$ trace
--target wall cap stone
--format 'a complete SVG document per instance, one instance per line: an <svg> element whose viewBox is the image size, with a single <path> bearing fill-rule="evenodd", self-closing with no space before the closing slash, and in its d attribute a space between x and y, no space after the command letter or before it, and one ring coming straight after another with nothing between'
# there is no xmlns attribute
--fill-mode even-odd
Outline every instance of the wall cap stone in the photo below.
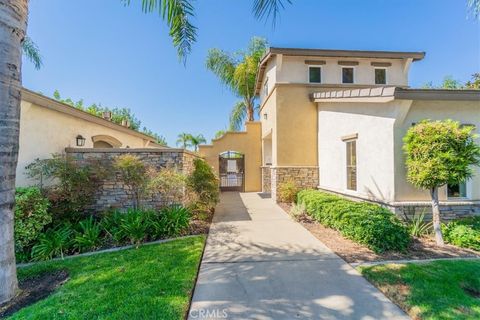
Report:
<svg viewBox="0 0 480 320"><path fill-rule="evenodd" d="M74 148L69 147L65 148L65 153L185 153L200 158L200 154L185 149L177 148Z"/></svg>

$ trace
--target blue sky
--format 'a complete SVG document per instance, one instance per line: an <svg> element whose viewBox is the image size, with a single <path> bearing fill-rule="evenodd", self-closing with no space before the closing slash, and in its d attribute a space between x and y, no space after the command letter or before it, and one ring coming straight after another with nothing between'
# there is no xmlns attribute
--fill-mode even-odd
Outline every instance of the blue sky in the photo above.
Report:
<svg viewBox="0 0 480 320"><path fill-rule="evenodd" d="M58 88L63 97L84 98L86 103L99 102L106 106L130 107L145 126L165 136L170 145L174 147L177 134L181 132L202 133L210 140L216 131L227 126L229 111L237 99L205 68L205 59L208 49L214 47L232 51L244 48L253 35L266 37L272 46L339 49L414 51L426 51L426 59L413 64L410 75L410 85L416 88L429 81L440 83L445 75L452 75L456 80L467 81L472 73L480 71L480 23L467 15L465 0L293 0L293 4L287 6L274 30L270 23L255 20L251 13L251 0L197 0L195 23L198 28L198 40L185 66L179 62L164 23L156 14L143 15L138 5L125 8L120 0L31 0L28 33L40 48L45 64L38 72L28 61L23 63L23 83L25 87L49 96Z"/></svg>

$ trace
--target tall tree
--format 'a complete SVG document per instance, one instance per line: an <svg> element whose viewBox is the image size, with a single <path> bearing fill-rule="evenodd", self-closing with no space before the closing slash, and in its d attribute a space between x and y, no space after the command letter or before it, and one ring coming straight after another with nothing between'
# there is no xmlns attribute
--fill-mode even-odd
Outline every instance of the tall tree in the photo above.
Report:
<svg viewBox="0 0 480 320"><path fill-rule="evenodd" d="M181 146L185 149L187 149L190 145L191 147L191 134L187 133L181 133L177 135L177 140L176 142L177 146Z"/></svg>
<svg viewBox="0 0 480 320"><path fill-rule="evenodd" d="M464 182L473 176L472 166L480 166L480 148L475 141L476 136L472 133L474 126L462 126L457 122L451 120L441 121L431 121L425 120L410 128L404 138L404 149L406 156L407 179L416 187L431 191L433 223L436 241L438 245L444 245L440 224L440 217L438 191L439 187L448 184L456 185Z"/></svg>
<svg viewBox="0 0 480 320"><path fill-rule="evenodd" d="M0 158L1 162L0 173L0 303L7 301L13 297L18 287L17 283L13 235L13 212L15 185L15 174L18 155L19 123L21 91L21 60L22 44L25 40L29 0L0 0L0 131ZM158 12L169 28L171 38L180 58L184 60L190 52L193 44L196 40L196 28L190 21L194 14L194 9L190 0L142 0L142 8L144 12ZM253 12L256 17L261 18L272 16L274 20L285 2L290 3L290 0L254 0ZM122 0L125 5L129 5L132 0Z"/></svg>
<svg viewBox="0 0 480 320"><path fill-rule="evenodd" d="M259 63L266 51L267 47L267 42L264 38L255 37L251 39L248 49L234 53L229 53L219 49L214 48L209 50L206 62L206 67L216 75L222 83L234 94L243 100L237 102L233 108L230 115L230 130L239 130L243 124L245 119L249 121L254 121L254 117L255 109L259 107L256 105L255 88L255 81Z"/></svg>
<svg viewBox="0 0 480 320"><path fill-rule="evenodd" d="M191 144L194 148L194 151L197 152L198 150L198 146L203 143L206 143L206 139L205 138L202 134L199 134L195 136L194 135L190 135L190 140Z"/></svg>
<svg viewBox="0 0 480 320"><path fill-rule="evenodd" d="M467 0L467 5L469 9L474 17L475 18L480 18L480 0Z"/></svg>

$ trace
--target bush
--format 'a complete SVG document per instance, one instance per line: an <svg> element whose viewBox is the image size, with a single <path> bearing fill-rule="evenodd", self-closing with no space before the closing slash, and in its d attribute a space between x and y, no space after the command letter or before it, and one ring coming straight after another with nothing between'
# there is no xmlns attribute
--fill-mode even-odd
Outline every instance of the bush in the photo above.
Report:
<svg viewBox="0 0 480 320"><path fill-rule="evenodd" d="M480 217L472 217L454 221L442 226L442 229L446 242L455 245L480 251Z"/></svg>
<svg viewBox="0 0 480 320"><path fill-rule="evenodd" d="M62 259L64 255L71 247L72 241L72 235L73 233L70 225L65 225L56 229L49 229L44 233L40 235L39 240L37 244L33 246L32 251L32 256L33 260L37 261L42 260L48 260L61 255Z"/></svg>
<svg viewBox="0 0 480 320"><path fill-rule="evenodd" d="M169 207L165 208L160 211L160 219L152 223L155 229L155 234L160 237L170 237L179 235L188 228L190 221L191 213L188 209L181 206L176 205Z"/></svg>
<svg viewBox="0 0 480 320"><path fill-rule="evenodd" d="M138 245L146 239L148 235L148 232L151 226L150 212L141 210L129 209L126 213L125 212L120 220L120 236L125 239L126 239L132 244Z"/></svg>
<svg viewBox="0 0 480 320"><path fill-rule="evenodd" d="M293 179L290 179L286 181L279 184L278 189L277 191L280 202L291 203L295 202L297 195L297 194L300 190L299 189L296 185Z"/></svg>
<svg viewBox="0 0 480 320"><path fill-rule="evenodd" d="M157 192L162 195L163 202L167 205L175 205L182 204L184 201L185 190L186 184L186 177L181 173L174 169L165 168L153 174L153 175L149 183L148 189L152 192Z"/></svg>
<svg viewBox="0 0 480 320"><path fill-rule="evenodd" d="M419 215L415 215L412 220L408 222L408 229L411 236L417 237L421 237L427 235L431 233L433 229L433 225L432 222L425 222L424 219L425 215L423 212Z"/></svg>
<svg viewBox="0 0 480 320"><path fill-rule="evenodd" d="M205 207L207 209L211 209L218 203L219 199L219 182L212 169L204 160L200 159L195 159L193 165L194 163L194 169L192 173L188 178L187 182L190 189L197 195L198 199L198 204Z"/></svg>
<svg viewBox="0 0 480 320"><path fill-rule="evenodd" d="M93 219L93 216L91 216L84 220L79 222L78 226L78 230L75 232L75 236L73 240L73 246L81 252L97 250L102 244L101 232L101 228L99 224Z"/></svg>
<svg viewBox="0 0 480 320"><path fill-rule="evenodd" d="M290 213L294 218L296 220L300 220L306 213L306 208L304 203L294 203L290 211Z"/></svg>
<svg viewBox="0 0 480 320"><path fill-rule="evenodd" d="M147 168L143 162L140 158L134 155L128 154L124 154L116 158L114 164L114 168L119 171L125 184L130 187L133 194L133 205L135 209L139 209L141 200L145 192L148 185L148 181Z"/></svg>
<svg viewBox="0 0 480 320"><path fill-rule="evenodd" d="M15 196L15 222L14 226L15 230L15 244L17 253L21 254L23 253L28 255L27 253L33 244L39 237L44 227L52 222L52 216L48 210L50 204L47 198L42 195L40 189L33 187L29 187L27 188L17 188ZM24 260L24 256L19 260Z"/></svg>
<svg viewBox="0 0 480 320"><path fill-rule="evenodd" d="M297 202L305 205L307 213L319 222L326 226L337 230L345 237L365 245L376 252L382 252L391 250L396 251L402 251L406 250L411 240L410 236L407 229L395 215L387 209L374 204L351 201L338 196L313 190L304 190L299 192Z"/></svg>

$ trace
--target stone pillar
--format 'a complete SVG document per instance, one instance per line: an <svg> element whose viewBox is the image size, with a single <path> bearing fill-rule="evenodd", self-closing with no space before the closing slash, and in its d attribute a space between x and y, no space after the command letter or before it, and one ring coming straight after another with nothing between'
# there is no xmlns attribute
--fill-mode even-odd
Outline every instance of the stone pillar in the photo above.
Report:
<svg viewBox="0 0 480 320"><path fill-rule="evenodd" d="M269 166L262 166L262 192L265 193L270 193L271 191L271 167Z"/></svg>
<svg viewBox="0 0 480 320"><path fill-rule="evenodd" d="M319 171L317 166L279 166L275 167L271 167L271 191L272 199L278 202L277 194L277 190L280 184L289 180L293 180L300 189L314 189L318 187L319 181Z"/></svg>

